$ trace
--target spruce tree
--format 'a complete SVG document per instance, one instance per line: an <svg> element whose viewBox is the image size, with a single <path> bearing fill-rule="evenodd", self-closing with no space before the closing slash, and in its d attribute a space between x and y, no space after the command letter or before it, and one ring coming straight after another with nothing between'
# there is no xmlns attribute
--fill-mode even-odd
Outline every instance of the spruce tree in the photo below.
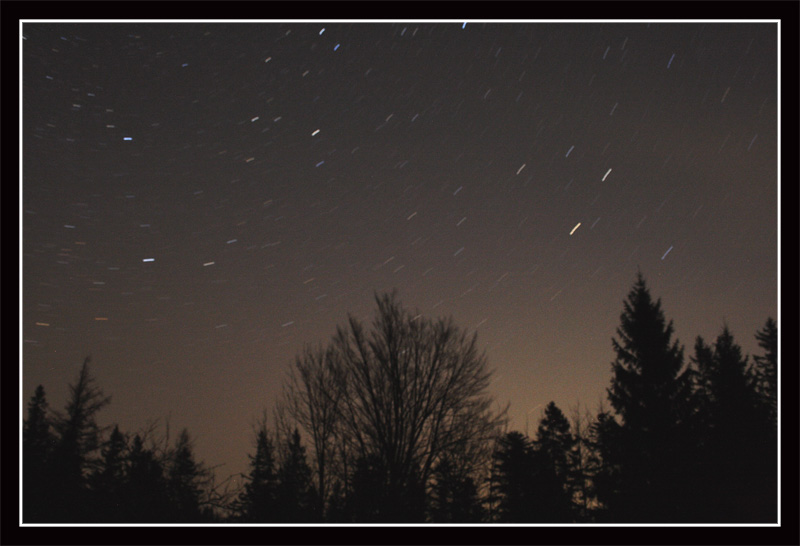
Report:
<svg viewBox="0 0 800 546"><path fill-rule="evenodd" d="M250 471L247 477L248 481L245 486L242 494L239 499L239 510L243 521L257 523L264 523L277 521L277 508L276 504L277 486L277 477L275 467L275 457L273 444L265 427L261 427L257 433L255 455L249 455L250 461Z"/></svg>
<svg viewBox="0 0 800 546"><path fill-rule="evenodd" d="M715 523L722 522L743 523L766 520L769 510L760 508L770 503L764 497L776 477L764 472L770 451L770 432L748 369L748 357L744 355L725 325L713 345L708 347L698 336L693 361L697 368L697 397L699 401L700 428L698 460L701 467L695 479L697 487L698 511L706 521Z"/></svg>
<svg viewBox="0 0 800 546"><path fill-rule="evenodd" d="M125 490L127 521L134 523L166 523L171 521L171 514L167 492L167 486L163 466L152 450L146 447L140 435L136 434L132 441L128 456L128 469Z"/></svg>
<svg viewBox="0 0 800 546"><path fill-rule="evenodd" d="M28 415L23 424L23 440L24 460L34 466L42 465L46 460L48 451L51 446L52 438L50 434L50 424L48 414L48 405L43 385L38 385L28 405Z"/></svg>
<svg viewBox="0 0 800 546"><path fill-rule="evenodd" d="M599 502L592 510L593 520L602 523L610 523L624 519L625 515L621 511L618 501L620 499L622 482L621 473L621 463L624 457L622 452L624 445L622 438L622 428L613 415L605 411L600 411L595 419L590 425L585 444L588 450L586 472L589 484L589 495Z"/></svg>
<svg viewBox="0 0 800 546"><path fill-rule="evenodd" d="M526 436L519 432L513 431L506 434L500 438L494 456L493 466L490 481L490 496L489 500L495 520L501 523L523 523L535 521L536 503L534 499L535 491L533 478L534 472L534 460L532 443Z"/></svg>
<svg viewBox="0 0 800 546"><path fill-rule="evenodd" d="M183 429L178 438L171 458L168 475L168 490L170 495L173 512L173 522L199 522L201 518L200 504L202 489L202 484L206 476L206 472L199 463L195 461L192 444L187 430Z"/></svg>
<svg viewBox="0 0 800 546"><path fill-rule="evenodd" d="M90 480L95 506L95 520L108 523L116 523L126 521L128 516L125 509L125 482L128 469L127 450L127 441L116 424L109 438L101 450L101 458L99 467Z"/></svg>
<svg viewBox="0 0 800 546"><path fill-rule="evenodd" d="M36 389L28 405L27 419L23 423L22 467L23 477L22 482L23 522L45 522L49 516L52 509L49 505L50 501L50 470L49 461L54 439L50 430L50 421L44 387L40 384Z"/></svg>
<svg viewBox="0 0 800 546"><path fill-rule="evenodd" d="M769 317L763 329L756 333L756 338L760 347L764 350L764 354L754 356L754 362L753 373L759 397L772 430L777 434L777 393L778 337L776 321Z"/></svg>
<svg viewBox="0 0 800 546"><path fill-rule="evenodd" d="M670 522L682 518L684 486L688 487L682 466L687 455L685 450L684 426L691 413L691 396L690 369L683 369L683 348L672 337L674 331L672 321L666 323L660 299L653 302L641 272L625 303L616 338L611 341L617 357L612 364L613 378L607 395L621 422L620 446L621 484L612 507L618 517L633 522Z"/></svg>
<svg viewBox="0 0 800 546"><path fill-rule="evenodd" d="M758 487L762 501L760 505L764 507L762 514L762 521L776 521L777 509L777 489L778 475L777 471L778 445L778 430L777 426L778 414L778 386L777 382L778 362L778 330L777 323L772 318L768 318L763 329L756 334L756 338L760 347L764 350L764 355L753 356L755 363L752 370L755 381L757 397L761 410L763 426L761 444L764 448L760 454L760 463L757 470L761 485Z"/></svg>
<svg viewBox="0 0 800 546"><path fill-rule="evenodd" d="M96 414L110 403L110 397L105 396L100 388L95 386L95 380L89 370L89 360L88 356L82 365L77 381L69 386L70 395L64 412L57 414L53 424L58 436L53 456L53 467L54 477L53 490L57 507L55 517L58 522L78 523L92 519L91 508L88 503L86 478L97 462L96 453L100 445L101 430L96 421Z"/></svg>
<svg viewBox="0 0 800 546"><path fill-rule="evenodd" d="M696 353L693 359L698 368L699 382L703 389L701 394L707 414L708 424L717 436L732 438L741 432L743 426L747 424L751 426L756 407L755 392L747 377L748 358L742 355L741 347L735 343L728 327L724 326L722 332L715 341L713 348L704 346L700 337L695 348Z"/></svg>
<svg viewBox="0 0 800 546"><path fill-rule="evenodd" d="M575 408L571 422L571 427L574 440L574 444L569 454L569 468L568 482L574 505L575 518L578 523L585 523L592 522L592 512L590 504L595 504L591 496L591 449L590 445L591 435L591 419L588 413L581 413L580 404Z"/></svg>
<svg viewBox="0 0 800 546"><path fill-rule="evenodd" d="M434 483L431 494L430 503L430 519L436 523L479 523L482 517L480 504L474 480L469 476L460 471L450 457L445 456L434 468Z"/></svg>
<svg viewBox="0 0 800 546"><path fill-rule="evenodd" d="M277 498L279 521L285 523L310 522L316 518L313 512L314 504L310 467L307 462L305 448L301 442L299 431L295 429L286 442L284 453L278 473L278 479Z"/></svg>
<svg viewBox="0 0 800 546"><path fill-rule="evenodd" d="M533 479L535 492L534 499L535 507L533 516L536 521L544 523L569 522L573 520L573 514L571 474L571 454L576 441L570 430L570 423L555 403L551 401L546 407L544 415L539 424L536 437L533 443L534 451Z"/></svg>

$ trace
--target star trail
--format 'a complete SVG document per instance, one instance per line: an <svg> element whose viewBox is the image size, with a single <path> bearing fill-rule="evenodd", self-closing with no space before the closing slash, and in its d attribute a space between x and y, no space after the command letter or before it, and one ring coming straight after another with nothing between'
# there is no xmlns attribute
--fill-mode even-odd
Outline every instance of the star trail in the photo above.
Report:
<svg viewBox="0 0 800 546"><path fill-rule="evenodd" d="M403 305L427 317L449 316L477 337L495 373L491 389L500 403L511 402L512 427L522 429L530 411L553 400L567 412L578 404L594 412L605 397L622 302L640 270L689 354L696 335L714 339L725 322L746 353L759 353L754 336L768 316L777 317L778 207L778 48L776 23L664 22L468 22L26 22L22 24L21 341L24 400L42 383L52 408L60 408L85 356L90 355L98 383L113 401L99 418L133 432L158 419L195 436L199 457L224 475L245 470L255 417L276 402L288 367L306 344L325 343L349 315L368 320L374 311L374 293L396 289Z"/></svg>

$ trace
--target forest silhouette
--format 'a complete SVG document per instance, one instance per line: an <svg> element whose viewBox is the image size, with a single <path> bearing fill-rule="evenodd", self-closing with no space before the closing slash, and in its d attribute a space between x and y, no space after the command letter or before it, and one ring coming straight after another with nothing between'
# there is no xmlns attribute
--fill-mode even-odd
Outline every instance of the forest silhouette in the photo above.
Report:
<svg viewBox="0 0 800 546"><path fill-rule="evenodd" d="M744 356L726 325L711 344L698 336L687 360L658 299L653 300L641 272L625 300L612 346L614 353L607 396L610 407L593 414L576 410L568 418L553 401L547 405L533 437L509 429L506 412L488 392L492 373L474 335L469 335L450 319L429 319L403 308L395 292L375 295L377 308L371 325L350 316L326 345L306 346L297 356L269 422L266 412L255 427L247 474L217 481L214 470L197 461L190 432L183 428L175 439L155 426L132 434L97 424L97 416L110 402L91 374L89 357L83 363L62 411L51 411L41 384L29 400L23 426L22 467L22 521L26 523L772 523L778 518L777 323L770 317L755 336L763 355Z"/></svg>

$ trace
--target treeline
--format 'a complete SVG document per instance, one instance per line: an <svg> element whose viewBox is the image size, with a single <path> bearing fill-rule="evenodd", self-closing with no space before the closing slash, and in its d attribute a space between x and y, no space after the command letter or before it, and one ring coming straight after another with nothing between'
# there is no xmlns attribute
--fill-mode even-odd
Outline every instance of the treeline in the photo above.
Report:
<svg viewBox="0 0 800 546"><path fill-rule="evenodd" d="M88 357L84 362L76 381L69 386L69 398L63 411L50 413L43 386L38 386L28 405L27 418L23 424L23 489L22 502L24 523L129 522L144 523L193 522L211 521L215 519L213 473L195 460L192 443L187 430L182 430L173 444L169 440L169 432L156 439L153 427L129 437L115 426L110 430L99 427L96 420L97 413L110 403L110 397L105 396L90 373Z"/></svg>
<svg viewBox="0 0 800 546"><path fill-rule="evenodd" d="M625 301L613 345L615 356L608 396L611 407L592 414L575 410L569 419L553 401L547 405L533 437L508 429L506 411L487 393L492 374L475 340L448 319L430 320L403 308L394 293L376 296L377 310L369 327L351 316L326 345L308 346L297 357L269 423L265 415L255 429L248 470L235 488L233 477L217 484L213 470L196 461L187 430L170 442L169 431L156 435L154 428L132 435L98 426L95 415L111 401L94 384L86 359L62 412L49 412L42 385L33 394L23 426L23 522L192 523L386 523L409 522L450 523L746 523L777 522L777 324L770 318L755 336L764 354L751 358L743 354L726 325L711 344L698 337L687 360L657 300L653 301L641 273Z"/></svg>

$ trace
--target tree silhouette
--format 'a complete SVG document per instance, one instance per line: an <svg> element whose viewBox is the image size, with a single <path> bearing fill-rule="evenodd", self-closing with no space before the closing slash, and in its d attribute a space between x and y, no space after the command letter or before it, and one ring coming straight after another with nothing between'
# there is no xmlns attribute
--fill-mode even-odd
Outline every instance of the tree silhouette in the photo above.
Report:
<svg viewBox="0 0 800 546"><path fill-rule="evenodd" d="M42 522L46 520L52 509L49 496L51 479L49 462L54 439L50 430L50 420L48 414L48 406L43 385L38 385L28 405L27 419L23 423L22 467L23 475L23 519L24 523L33 522Z"/></svg>
<svg viewBox="0 0 800 546"><path fill-rule="evenodd" d="M369 328L351 316L327 345L306 346L294 363L277 409L276 432L271 436L264 419L255 431L255 447L243 487L235 501L226 484L214 485L213 472L197 461L186 428L171 446L169 433L155 442L148 431L130 437L114 426L107 438L95 418L110 400L96 385L85 359L63 411L50 415L43 385L39 385L30 399L22 429L23 522L188 523L220 521L212 507L234 513L229 521L253 523L353 522L514 523L614 522L767 523L777 519L777 325L770 317L755 337L764 353L749 361L726 324L711 345L697 336L690 365L684 368L682 347L673 337L673 329L640 273L626 299L612 346L615 352L608 397L614 412L601 408L595 418L576 410L571 423L553 401L545 407L533 440L517 431L500 434L506 422L505 411L493 411L486 357L477 351L475 334L469 337L449 319L430 320L402 308L395 294L376 295L377 311Z"/></svg>
<svg viewBox="0 0 800 546"><path fill-rule="evenodd" d="M518 523L531 522L535 520L536 502L534 498L536 492L533 478L535 465L533 447L531 441L520 432L513 431L506 434L499 439L494 456L493 471L490 479L491 483L489 500L495 520L502 523Z"/></svg>
<svg viewBox="0 0 800 546"><path fill-rule="evenodd" d="M207 477L205 469L195 460L193 447L187 430L183 429L178 438L170 460L167 476L168 491L170 496L173 512L172 522L199 522L202 517L200 503L203 483Z"/></svg>
<svg viewBox="0 0 800 546"><path fill-rule="evenodd" d="M621 475L622 463L624 457L623 448L627 447L622 440L622 428L610 413L601 410L595 419L590 425L585 443L588 449L586 472L589 483L590 495L600 503L593 509L594 519L602 523L612 522L616 520L624 519L624 514L617 518L621 510L617 503L622 494L623 480Z"/></svg>
<svg viewBox="0 0 800 546"><path fill-rule="evenodd" d="M697 367L699 391L708 428L721 439L733 440L748 422L752 422L756 409L755 391L748 380L748 358L742 355L741 348L735 343L728 327L724 326L722 333L716 339L713 348L706 346L701 337L697 338L693 360Z"/></svg>
<svg viewBox="0 0 800 546"><path fill-rule="evenodd" d="M386 518L408 519L410 515L400 508L432 486L433 468L447 454L470 453L471 472L488 466L491 454L489 447L504 420L504 414L492 411L493 398L487 393L490 376L485 357L477 352L475 335L469 338L449 320L431 321L404 309L394 293L375 296L378 309L369 332L356 318L350 317L346 327L340 327L328 347L305 351L296 361L284 406L313 441L318 492L325 494L329 478L344 484L344 490L350 492L354 476L367 481L385 478L386 493L383 507L370 507ZM425 513L423 505L417 513Z"/></svg>
<svg viewBox="0 0 800 546"><path fill-rule="evenodd" d="M767 416L760 409L757 392L748 369L748 359L735 342L729 328L725 326L712 346L707 346L699 336L696 341L693 362L697 368L697 392L700 405L701 426L698 443L700 447L697 458L701 467L695 480L698 487L697 498L704 500L697 510L709 522L725 522L760 521L769 516L761 510L754 510L755 505L764 505L763 500L755 502L753 493L763 491L768 480L762 471L771 443Z"/></svg>
<svg viewBox="0 0 800 546"><path fill-rule="evenodd" d="M268 434L265 423L262 423L257 432L255 455L249 455L250 461L250 471L247 477L248 481L239 499L237 511L244 522L264 523L278 521L276 498L277 494L277 479L274 447L271 439Z"/></svg>
<svg viewBox="0 0 800 546"><path fill-rule="evenodd" d="M338 354L333 347L314 347L306 346L302 355L297 358L284 390L284 407L292 418L311 436L313 453L315 488L317 495L317 505L315 509L321 519L324 519L330 486L334 473L330 469L336 465L334 440L339 422L341 396L344 383L341 376L343 368L338 360ZM343 473L339 467L339 477Z"/></svg>
<svg viewBox="0 0 800 546"><path fill-rule="evenodd" d="M307 462L305 449L301 442L299 431L295 429L285 443L278 473L277 502L277 509L278 521L288 523L307 522L314 521L316 517L314 510L315 505L314 498L315 493L312 489L311 470Z"/></svg>
<svg viewBox="0 0 800 546"><path fill-rule="evenodd" d="M412 474L403 488L392 487L390 473L385 460L377 455L359 456L352 467L353 471L349 480L350 488L347 499L347 511L354 522L378 523L393 522L423 522L425 517L425 491L418 472Z"/></svg>
<svg viewBox="0 0 800 546"><path fill-rule="evenodd" d="M573 497L576 513L575 517L578 522L592 522L595 504L592 489L591 478L592 460L591 437L591 416L587 411L581 412L580 405L576 405L571 420L571 427L574 440L574 444L569 454L569 463L570 469L568 477L568 485Z"/></svg>
<svg viewBox="0 0 800 546"><path fill-rule="evenodd" d="M96 414L110 403L110 397L106 397L101 390L95 386L95 380L89 370L89 356L82 365L77 381L69 386L70 395L64 412L56 415L53 425L58 437L52 460L55 479L52 489L57 507L53 515L55 521L76 522L93 520L86 487L86 476L93 469L95 462L95 453L99 448L101 431L96 421Z"/></svg>
<svg viewBox="0 0 800 546"><path fill-rule="evenodd" d="M127 441L124 435L120 431L116 424L109 438L101 450L101 459L99 467L90 479L90 487L94 494L94 520L109 523L124 521L127 516L125 512L126 506L125 492L126 478L128 472Z"/></svg>
<svg viewBox="0 0 800 546"><path fill-rule="evenodd" d="M213 484L213 472L195 461L192 444L187 430L182 431L172 449L169 445L169 433L164 437L163 446L145 447L143 437L137 433L129 445L127 437L116 424L107 439L103 439L103 429L97 423L96 416L111 400L96 386L86 358L75 383L69 385L69 396L64 411L50 418L43 385L38 386L28 405L28 416L23 422L23 517L25 522L58 523L122 523L210 522L218 519L212 508L228 509L231 493Z"/></svg>
<svg viewBox="0 0 800 546"><path fill-rule="evenodd" d="M348 511L355 522L368 523L380 523L389 521L391 516L386 513L393 514L394 510L388 487L388 473L382 460L375 456L358 457L353 466L353 474L350 480L350 490L347 497L348 505Z"/></svg>
<svg viewBox="0 0 800 546"><path fill-rule="evenodd" d="M554 402L549 402L537 429L536 439L532 441L519 432L512 431L500 438L495 453L489 501L493 508L495 521L512 523L529 522L549 523L570 522L575 519L573 496L575 491L573 465L576 440L570 430L570 423Z"/></svg>
<svg viewBox="0 0 800 546"><path fill-rule="evenodd" d="M344 484L340 481L336 480L332 484L325 513L324 521L331 523L348 523L353 521L352 513L348 505L348 499L345 491Z"/></svg>
<svg viewBox="0 0 800 546"><path fill-rule="evenodd" d="M765 351L764 355L758 355L754 356L753 374L757 397L765 423L760 443L764 448L759 455L760 461L756 472L761 480L758 490L761 500L759 505L765 507L760 517L764 521L776 522L777 514L777 485L778 481L777 464L778 432L777 428L778 398L777 372L778 368L778 335L777 324L772 318L768 318L763 329L756 334L756 338L760 347Z"/></svg>
<svg viewBox="0 0 800 546"><path fill-rule="evenodd" d="M46 463L47 455L52 443L52 438L50 432L50 424L48 416L48 405L43 385L38 385L28 405L27 419L23 422L23 447L25 451L26 459L34 468Z"/></svg>
<svg viewBox="0 0 800 546"><path fill-rule="evenodd" d="M609 400L622 421L618 437L621 460L614 462L621 465L619 492L609 502L617 517L636 522L675 521L681 518L683 494L679 487L685 484L685 475L681 466L685 459L684 426L691 413L691 371L683 368L683 350L677 341L672 342L673 322L666 323L660 300L653 302L643 277L640 273L625 303L616 338L611 341L617 357L612 364L612 382L608 392Z"/></svg>
<svg viewBox="0 0 800 546"><path fill-rule="evenodd" d="M128 457L129 461L125 490L127 521L134 523L165 523L170 521L170 501L167 491L167 486L163 466L152 450L145 447L142 437L136 433L131 444Z"/></svg>
<svg viewBox="0 0 800 546"><path fill-rule="evenodd" d="M533 443L533 485L535 492L533 499L534 504L533 515L534 521L549 523L560 522L571 522L574 518L573 511L572 464L571 455L576 441L570 430L570 423L555 403L551 401L546 407L544 415L539 424L536 438Z"/></svg>
<svg viewBox="0 0 800 546"><path fill-rule="evenodd" d="M760 347L765 351L764 355L754 355L754 365L753 369L757 392L760 398L760 402L765 409L773 431L777 436L777 378L778 336L776 323L770 316L767 320L763 329L756 333L756 338Z"/></svg>
<svg viewBox="0 0 800 546"><path fill-rule="evenodd" d="M482 521L482 510L475 482L472 477L463 473L463 469L459 469L450 457L445 456L437 464L434 470L434 485L432 489L430 503L430 520L437 523L475 523Z"/></svg>

